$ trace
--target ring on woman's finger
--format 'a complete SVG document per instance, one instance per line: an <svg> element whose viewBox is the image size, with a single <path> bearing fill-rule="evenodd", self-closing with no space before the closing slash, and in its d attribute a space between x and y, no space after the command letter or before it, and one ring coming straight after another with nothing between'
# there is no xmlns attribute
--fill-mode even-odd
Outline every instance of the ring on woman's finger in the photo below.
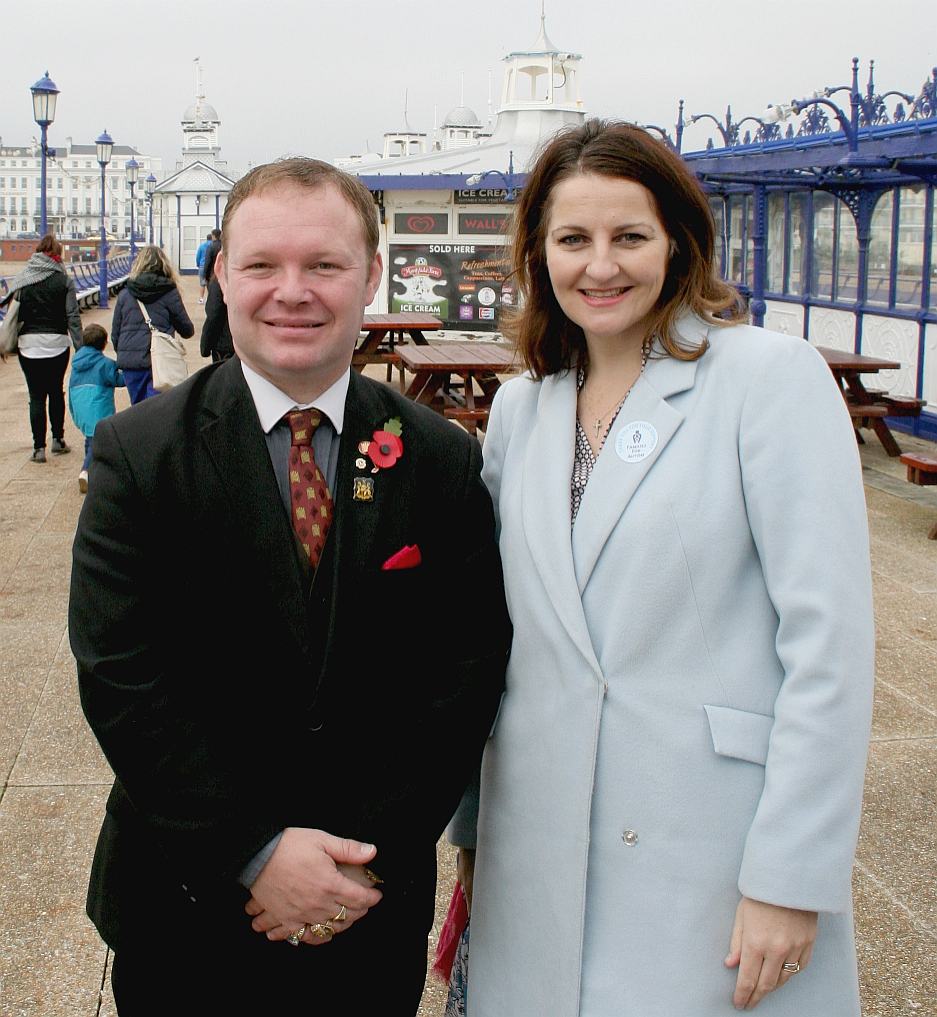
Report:
<svg viewBox="0 0 937 1017"><path fill-rule="evenodd" d="M801 968L801 965L799 961L794 961L792 962L784 962L782 965L782 970L791 974L800 972Z"/></svg>
<svg viewBox="0 0 937 1017"><path fill-rule="evenodd" d="M293 946L299 946L302 939L308 928L306 924L303 924L300 928L288 936L286 941Z"/></svg>
<svg viewBox="0 0 937 1017"><path fill-rule="evenodd" d="M308 932L320 940L327 941L332 939L334 935L334 930L329 921L325 923L316 923L308 927Z"/></svg>
<svg viewBox="0 0 937 1017"><path fill-rule="evenodd" d="M332 922L339 923L346 921L347 911L345 904L341 904L339 912L335 916L328 921Z"/></svg>

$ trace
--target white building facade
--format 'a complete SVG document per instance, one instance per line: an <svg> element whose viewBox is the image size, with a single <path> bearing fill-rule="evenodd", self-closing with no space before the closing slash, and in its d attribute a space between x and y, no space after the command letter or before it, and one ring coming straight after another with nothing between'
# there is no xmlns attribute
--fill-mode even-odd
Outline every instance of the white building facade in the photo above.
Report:
<svg viewBox="0 0 937 1017"><path fill-rule="evenodd" d="M504 240L514 194L542 142L564 126L581 124L586 116L579 90L580 55L562 51L548 39L542 15L540 32L532 47L507 54L500 106L490 132L470 108L460 105L444 118L441 134L430 152L379 159L372 156L338 162L351 173L357 174L373 193L379 206L385 275L370 310L375 312L422 311L441 317L446 328L485 332L498 329L500 309L514 301Z"/></svg>
<svg viewBox="0 0 937 1017"><path fill-rule="evenodd" d="M47 162L47 219L49 229L62 238L99 237L101 220L101 171L94 144L75 145L70 137L64 147L50 147ZM41 210L41 154L38 144L15 146L4 144L0 139L0 239L39 235ZM105 226L113 239L129 239L131 212L130 189L126 175L126 163L132 158L139 164L139 175L134 190L134 224L138 243L145 239L144 228L148 219L143 180L151 173L158 178L162 175L162 159L147 155L130 146L115 144L105 175Z"/></svg>
<svg viewBox="0 0 937 1017"><path fill-rule="evenodd" d="M219 229L229 193L236 181L228 174L226 161L222 158L219 136L221 121L215 108L208 103L199 84L195 101L184 113L181 122L183 137L182 153L174 172L158 184L154 193L154 225L155 241L162 246L179 272L189 275L196 272L195 256L199 245L213 229Z"/></svg>

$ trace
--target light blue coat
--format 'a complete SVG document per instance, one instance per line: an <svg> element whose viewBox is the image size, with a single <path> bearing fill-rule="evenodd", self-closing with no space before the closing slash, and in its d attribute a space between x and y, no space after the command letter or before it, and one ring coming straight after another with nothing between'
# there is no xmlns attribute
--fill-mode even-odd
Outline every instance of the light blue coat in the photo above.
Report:
<svg viewBox="0 0 937 1017"><path fill-rule="evenodd" d="M508 600L515 631L506 692L483 762L469 973L469 1017L730 1017L736 972L723 967L739 895L822 913L812 964L759 1006L762 1017L857 1017L859 1009L850 888L871 712L874 644L866 512L855 438L841 397L824 361L806 342L746 326L712 327L688 315L678 329L693 344L708 334L712 346L696 363L652 358L631 392L597 461L570 539L570 494L576 406L575 373L511 381L498 392L485 442L485 473L498 515ZM658 438L645 458L628 449L635 433L650 447L652 428Z"/></svg>

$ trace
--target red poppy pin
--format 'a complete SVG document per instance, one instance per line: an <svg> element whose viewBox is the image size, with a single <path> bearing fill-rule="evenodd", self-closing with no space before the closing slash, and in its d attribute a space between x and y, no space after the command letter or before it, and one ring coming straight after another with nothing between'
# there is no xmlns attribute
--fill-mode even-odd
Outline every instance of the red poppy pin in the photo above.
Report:
<svg viewBox="0 0 937 1017"><path fill-rule="evenodd" d="M373 465L372 472L376 472L380 469L386 469L395 465L399 458L403 456L404 448L402 440L402 425L399 418L391 418L384 424L382 428L374 431L372 438L367 448L367 453Z"/></svg>

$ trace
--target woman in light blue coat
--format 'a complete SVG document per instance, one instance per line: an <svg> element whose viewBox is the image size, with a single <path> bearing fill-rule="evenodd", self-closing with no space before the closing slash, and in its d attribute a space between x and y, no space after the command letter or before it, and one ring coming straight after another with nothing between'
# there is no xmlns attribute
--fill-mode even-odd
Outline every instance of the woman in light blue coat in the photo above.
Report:
<svg viewBox="0 0 937 1017"><path fill-rule="evenodd" d="M514 328L529 371L498 392L485 441L485 476L495 503L514 640L506 692L483 762L468 968L469 1017L718 1017L756 1006L768 1017L859 1017L850 885L871 713L873 638L867 522L856 444L846 409L825 362L806 342L737 323L734 293L714 275L713 225L704 194L679 157L635 127L591 121L558 135L539 157L516 208L514 264L525 302Z"/></svg>

